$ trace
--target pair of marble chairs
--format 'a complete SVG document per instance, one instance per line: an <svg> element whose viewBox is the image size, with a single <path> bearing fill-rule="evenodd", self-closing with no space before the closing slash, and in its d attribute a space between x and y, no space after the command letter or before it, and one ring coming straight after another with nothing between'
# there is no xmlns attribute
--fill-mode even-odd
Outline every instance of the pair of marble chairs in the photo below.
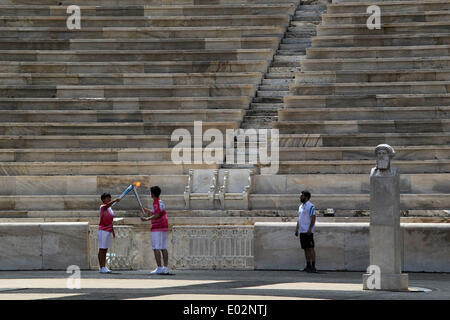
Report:
<svg viewBox="0 0 450 320"><path fill-rule="evenodd" d="M253 182L253 170L249 169L193 169L189 171L188 185L185 188L184 196L186 209L237 209L249 210L249 195L251 191Z"/></svg>

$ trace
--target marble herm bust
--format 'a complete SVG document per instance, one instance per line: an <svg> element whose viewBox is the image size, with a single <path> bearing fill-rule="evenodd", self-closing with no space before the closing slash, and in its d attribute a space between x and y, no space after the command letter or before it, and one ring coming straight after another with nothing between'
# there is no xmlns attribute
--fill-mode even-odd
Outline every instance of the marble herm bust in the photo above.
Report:
<svg viewBox="0 0 450 320"><path fill-rule="evenodd" d="M393 157L394 159L395 153L394 149L390 145L386 144L380 144L375 148L376 162L376 167L371 170L371 176L393 176L397 174L397 169L391 166L391 161Z"/></svg>

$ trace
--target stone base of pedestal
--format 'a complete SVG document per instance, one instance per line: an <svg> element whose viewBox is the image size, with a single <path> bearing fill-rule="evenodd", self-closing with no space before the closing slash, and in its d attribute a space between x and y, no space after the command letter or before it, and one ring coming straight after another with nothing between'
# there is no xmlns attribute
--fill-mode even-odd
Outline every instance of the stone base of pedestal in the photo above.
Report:
<svg viewBox="0 0 450 320"><path fill-rule="evenodd" d="M368 277L374 277L374 274L363 274L363 290L375 290L398 291L408 291L408 274L387 274L381 275L380 288L369 288L368 283L372 284L373 280Z"/></svg>

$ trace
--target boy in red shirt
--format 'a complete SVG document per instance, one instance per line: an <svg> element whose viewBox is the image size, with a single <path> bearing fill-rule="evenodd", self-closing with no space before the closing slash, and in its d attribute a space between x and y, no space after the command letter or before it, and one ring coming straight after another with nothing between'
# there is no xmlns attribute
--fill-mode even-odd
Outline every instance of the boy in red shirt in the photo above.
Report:
<svg viewBox="0 0 450 320"><path fill-rule="evenodd" d="M151 236L152 248L154 252L157 268L150 274L169 274L168 261L167 241L168 221L164 203L159 198L161 190L158 186L154 186L150 189L153 200L153 211L143 207L143 210L148 213L153 214L149 217L141 217L141 221L151 221ZM161 253L163 258L163 267L161 263Z"/></svg>
<svg viewBox="0 0 450 320"><path fill-rule="evenodd" d="M111 207L115 202L119 202L121 199L116 199L111 202L111 195L108 193L104 193L100 196L103 203L100 207L100 220L98 230L98 246L99 250L98 254L99 266L100 266L99 271L101 273L112 273L106 266L106 258L107 252L111 242L111 236L115 237L113 226L114 213Z"/></svg>

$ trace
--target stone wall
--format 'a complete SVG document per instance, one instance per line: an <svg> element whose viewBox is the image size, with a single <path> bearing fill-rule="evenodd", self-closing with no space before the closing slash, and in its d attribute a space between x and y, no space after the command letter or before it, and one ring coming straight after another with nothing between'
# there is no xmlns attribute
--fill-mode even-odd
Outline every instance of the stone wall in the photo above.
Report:
<svg viewBox="0 0 450 320"><path fill-rule="evenodd" d="M70 265L76 265L83 269L89 268L88 245L88 222L84 223L4 223L0 224L0 270L64 270Z"/></svg>
<svg viewBox="0 0 450 320"><path fill-rule="evenodd" d="M315 232L316 258L316 266L319 270L360 271L365 271L369 265L369 223L317 223ZM403 271L450 272L450 225L434 223L406 223L401 224L404 236ZM261 222L254 225L254 269L296 270L301 269L305 266L304 254L300 247L299 238L294 236L296 223L267 223Z"/></svg>

